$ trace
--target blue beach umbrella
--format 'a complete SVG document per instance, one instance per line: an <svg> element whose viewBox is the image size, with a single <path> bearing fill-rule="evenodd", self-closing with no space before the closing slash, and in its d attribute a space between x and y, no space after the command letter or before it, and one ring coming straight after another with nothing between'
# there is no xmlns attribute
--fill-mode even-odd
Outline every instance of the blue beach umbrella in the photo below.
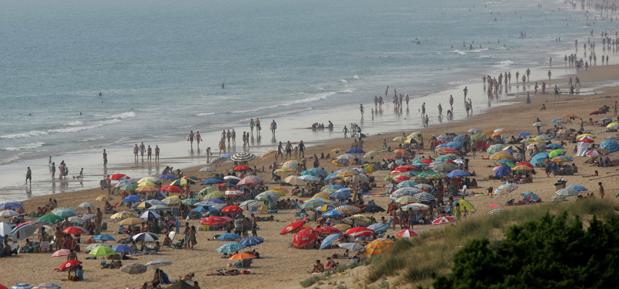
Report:
<svg viewBox="0 0 619 289"><path fill-rule="evenodd" d="M203 186L204 185L208 185L224 183L224 180L219 178L208 178L202 181Z"/></svg>
<svg viewBox="0 0 619 289"><path fill-rule="evenodd" d="M329 196L331 199L344 200L345 200L351 197L352 192L351 189L347 188L342 188L330 194Z"/></svg>
<svg viewBox="0 0 619 289"><path fill-rule="evenodd" d="M320 245L320 249L326 249L332 246L333 242L339 238L340 236L341 238L341 233L333 233L335 234L331 234L324 238Z"/></svg>
<svg viewBox="0 0 619 289"><path fill-rule="evenodd" d="M108 234L100 234L92 237L94 241L102 242L109 241L115 241L115 238L112 236Z"/></svg>
<svg viewBox="0 0 619 289"><path fill-rule="evenodd" d="M223 233L223 234L218 235L216 239L222 241L231 241L235 240L240 239L240 235L232 233Z"/></svg>
<svg viewBox="0 0 619 289"><path fill-rule="evenodd" d="M245 238L240 241L240 245L244 247L250 247L258 245L264 242L264 239L261 237L255 236L251 236L246 238Z"/></svg>
<svg viewBox="0 0 619 289"><path fill-rule="evenodd" d="M23 205L19 202L2 202L4 203L0 203L0 210L17 210L23 208Z"/></svg>
<svg viewBox="0 0 619 289"><path fill-rule="evenodd" d="M609 153L613 153L619 151L619 143L614 139L607 139L603 141L602 141L599 147L605 150Z"/></svg>
<svg viewBox="0 0 619 289"><path fill-rule="evenodd" d="M133 248L127 245L117 245L113 247L113 248L115 252L129 254L133 253Z"/></svg>
<svg viewBox="0 0 619 289"><path fill-rule="evenodd" d="M222 254L230 254L238 252L244 248L237 242L229 242L231 243L226 243L216 249L216 251Z"/></svg>
<svg viewBox="0 0 619 289"><path fill-rule="evenodd" d="M76 213L74 209L68 208L57 208L53 210L52 213L63 218L66 218L71 217L76 215Z"/></svg>
<svg viewBox="0 0 619 289"><path fill-rule="evenodd" d="M373 230L373 231L378 234L386 232L389 227L389 224L387 223L375 223L370 225L366 228Z"/></svg>
<svg viewBox="0 0 619 289"><path fill-rule="evenodd" d="M326 212L322 214L322 217L325 218L338 218L343 216L342 212L341 212L337 210L333 209L331 210Z"/></svg>
<svg viewBox="0 0 619 289"><path fill-rule="evenodd" d="M140 196L136 195L127 195L123 200L124 203L136 203L140 201Z"/></svg>
<svg viewBox="0 0 619 289"><path fill-rule="evenodd" d="M451 170L453 171L449 172L447 176L450 178L465 177L472 175L468 172L463 170L455 169L457 170Z"/></svg>

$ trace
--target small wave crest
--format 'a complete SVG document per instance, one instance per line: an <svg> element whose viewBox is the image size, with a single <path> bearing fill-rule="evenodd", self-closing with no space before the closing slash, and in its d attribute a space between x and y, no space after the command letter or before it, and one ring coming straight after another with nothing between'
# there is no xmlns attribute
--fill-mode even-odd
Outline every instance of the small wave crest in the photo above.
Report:
<svg viewBox="0 0 619 289"><path fill-rule="evenodd" d="M510 60L503 60L502 62L501 60L498 64L494 65L499 68L505 68L510 66L514 64L514 61Z"/></svg>
<svg viewBox="0 0 619 289"><path fill-rule="evenodd" d="M251 113L269 109L273 109L281 107L287 107L307 103L326 100L329 97L338 93L334 91L330 92L319 93L312 97L309 97L282 103L259 107L252 109L233 111L229 113L236 114L240 114Z"/></svg>
<svg viewBox="0 0 619 289"><path fill-rule="evenodd" d="M205 112L201 113L198 113L195 115L201 117L213 115L216 113L214 112Z"/></svg>
<svg viewBox="0 0 619 289"><path fill-rule="evenodd" d="M4 148L4 150L9 151L20 151L24 150L35 149L43 146L46 143L40 142L33 142L35 143L30 143L18 146L13 146Z"/></svg>
<svg viewBox="0 0 619 289"><path fill-rule="evenodd" d="M136 117L136 113L132 111L127 111L129 112L125 112L111 115L107 118L116 119L125 119L132 118Z"/></svg>
<svg viewBox="0 0 619 289"><path fill-rule="evenodd" d="M20 133L16 133L3 135L0 136L0 139L15 139L32 137L44 135L45 135L49 134L45 131L42 131L34 130L32 131Z"/></svg>
<svg viewBox="0 0 619 289"><path fill-rule="evenodd" d="M454 50L451 52L461 55L466 55L467 53L463 51L459 50Z"/></svg>

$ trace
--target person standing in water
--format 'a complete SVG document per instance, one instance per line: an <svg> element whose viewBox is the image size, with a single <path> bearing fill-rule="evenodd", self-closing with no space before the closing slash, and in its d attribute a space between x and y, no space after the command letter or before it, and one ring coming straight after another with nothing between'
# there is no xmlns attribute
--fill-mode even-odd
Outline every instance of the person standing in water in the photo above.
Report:
<svg viewBox="0 0 619 289"><path fill-rule="evenodd" d="M102 152L103 160L103 166L106 167L107 167L108 160L107 155L106 149L103 149L103 154Z"/></svg>
<svg viewBox="0 0 619 289"><path fill-rule="evenodd" d="M140 147L140 154L143 162L144 159L144 155L146 150L146 148L143 142L141 142Z"/></svg>
<svg viewBox="0 0 619 289"><path fill-rule="evenodd" d="M425 102L423 102L422 105L421 109L422 111L422 118L426 113Z"/></svg>
<svg viewBox="0 0 619 289"><path fill-rule="evenodd" d="M194 136L193 130L190 130L190 133L187 140L190 142L190 146L193 146Z"/></svg>
<svg viewBox="0 0 619 289"><path fill-rule="evenodd" d="M160 150L160 149L157 144L155 147L155 161L158 162L159 162Z"/></svg>
<svg viewBox="0 0 619 289"><path fill-rule="evenodd" d="M148 162L151 162L152 160L152 149L150 145L148 145L147 150L147 158Z"/></svg>
<svg viewBox="0 0 619 289"><path fill-rule="evenodd" d="M271 124L270 125L271 130L273 135L275 135L275 132L277 128L277 124L275 120L272 120Z"/></svg>
<svg viewBox="0 0 619 289"><path fill-rule="evenodd" d="M252 119L251 117L249 125L252 136L253 135L254 127L255 125L253 117Z"/></svg>
<svg viewBox="0 0 619 289"><path fill-rule="evenodd" d="M55 177L56 168L55 166L55 162L52 162L50 168L52 181L54 181Z"/></svg>
<svg viewBox="0 0 619 289"><path fill-rule="evenodd" d="M30 167L27 167L26 178L25 177L26 184L27 184L31 185L32 179L32 172Z"/></svg>
<svg viewBox="0 0 619 289"><path fill-rule="evenodd" d="M255 124L257 133L257 135L260 135L261 130L261 126L259 118L256 118Z"/></svg>
<svg viewBox="0 0 619 289"><path fill-rule="evenodd" d="M453 104L454 100L453 95L450 94L449 102L450 106L450 108L453 112Z"/></svg>
<svg viewBox="0 0 619 289"><path fill-rule="evenodd" d="M139 149L138 144L135 144L134 147L133 152L134 156L134 160L137 162L138 161L138 157Z"/></svg>
<svg viewBox="0 0 619 289"><path fill-rule="evenodd" d="M360 104L359 110L360 109L361 116L363 119L364 111L363 104Z"/></svg>
<svg viewBox="0 0 619 289"><path fill-rule="evenodd" d="M201 135L199 131L196 131L195 136L195 140L197 144L198 149L200 145L200 141L201 143L202 141Z"/></svg>

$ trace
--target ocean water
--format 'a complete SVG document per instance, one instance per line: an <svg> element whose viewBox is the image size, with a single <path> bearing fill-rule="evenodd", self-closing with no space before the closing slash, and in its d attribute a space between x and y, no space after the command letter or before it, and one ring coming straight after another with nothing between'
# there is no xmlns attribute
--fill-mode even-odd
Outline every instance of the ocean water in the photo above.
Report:
<svg viewBox="0 0 619 289"><path fill-rule="evenodd" d="M130 149L135 142L171 142L182 140L191 128L214 133L224 128L237 127L255 116L266 119L316 115L334 108L369 103L373 95L382 95L387 85L418 98L474 81L479 82L485 72L545 66L551 52L571 49L575 37L585 38L588 31L616 29L616 24L596 19L595 15L571 10L560 1L501 0L495 1L451 0L436 1L408 0L379 1L373 0L286 1L282 0L94 1L90 0L16 1L0 0L0 173L0 191L22 191L22 175L28 165L45 167L48 156L62 158L68 153L76 153L81 157L98 155L102 148ZM524 30L527 39L518 38ZM38 193L49 191L42 187Z"/></svg>

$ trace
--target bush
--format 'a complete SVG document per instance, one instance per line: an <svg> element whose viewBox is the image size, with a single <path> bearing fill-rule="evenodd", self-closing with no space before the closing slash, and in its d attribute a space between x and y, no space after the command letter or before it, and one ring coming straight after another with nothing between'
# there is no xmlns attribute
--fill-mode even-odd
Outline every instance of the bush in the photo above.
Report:
<svg viewBox="0 0 619 289"><path fill-rule="evenodd" d="M463 288L490 288L495 289L510 288L615 288L619 282L619 217L610 216L607 221L600 221L594 217L585 230L581 220L577 217L569 218L565 213L558 216L546 215L539 220L511 227L503 240L491 243L487 238L472 240L454 256L454 265L451 273L435 280L434 287L438 289Z"/></svg>

